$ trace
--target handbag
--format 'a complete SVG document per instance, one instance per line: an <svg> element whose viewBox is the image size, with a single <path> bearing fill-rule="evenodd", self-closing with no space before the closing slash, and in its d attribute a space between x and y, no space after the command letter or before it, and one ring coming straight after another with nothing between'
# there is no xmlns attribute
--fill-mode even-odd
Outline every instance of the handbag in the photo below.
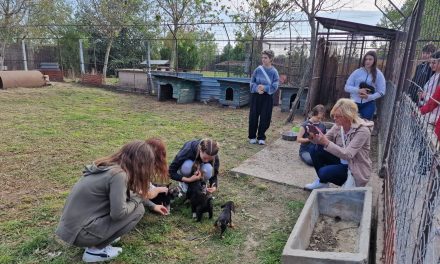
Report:
<svg viewBox="0 0 440 264"><path fill-rule="evenodd" d="M356 186L354 178L349 168L347 171L347 178L345 182L341 187L342 189L346 189L355 188ZM345 137L344 132L342 126L341 127L341 131L340 129L343 145L343 147L346 148Z"/></svg>

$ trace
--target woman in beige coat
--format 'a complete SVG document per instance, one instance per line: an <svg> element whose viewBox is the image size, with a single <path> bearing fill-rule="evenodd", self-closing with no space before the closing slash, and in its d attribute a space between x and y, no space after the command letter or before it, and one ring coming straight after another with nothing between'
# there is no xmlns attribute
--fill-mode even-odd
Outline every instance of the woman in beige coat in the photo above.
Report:
<svg viewBox="0 0 440 264"><path fill-rule="evenodd" d="M370 177L372 170L371 161L369 156L371 132L373 128L373 122L362 119L358 116L358 108L354 101L345 98L338 100L331 111L331 115L335 121L335 125L324 135L319 130L318 133L310 133L311 141L319 146L311 152L312 159L318 178L314 182L306 185L305 189L311 190L319 188L326 188L330 182L340 186L344 184L347 178L349 169L352 174L357 188L366 185Z"/></svg>

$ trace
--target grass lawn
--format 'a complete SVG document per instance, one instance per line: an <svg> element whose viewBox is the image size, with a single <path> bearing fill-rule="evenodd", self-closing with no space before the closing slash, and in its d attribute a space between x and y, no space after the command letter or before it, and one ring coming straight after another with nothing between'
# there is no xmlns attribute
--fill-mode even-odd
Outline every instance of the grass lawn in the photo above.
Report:
<svg viewBox="0 0 440 264"><path fill-rule="evenodd" d="M0 263L79 263L84 249L62 245L55 240L54 233L65 200L71 188L81 175L83 166L98 158L112 153L128 141L153 137L163 138L167 147L170 162L185 141L196 138L212 137L221 143L220 160L219 190L214 201L214 220L209 220L205 215L201 224L191 219L190 208L177 200L172 206L171 215L163 217L147 213L134 230L122 238L116 245L124 247L122 255L110 263L279 263L284 244L303 206L308 193L294 188L247 177L232 176L228 171L261 149L261 146L247 144L248 108L232 109L196 103L178 106L175 102L157 102L151 97L117 93L65 83L56 83L50 87L34 89L21 89L0 90L0 197ZM224 239L220 239L218 230L214 230L213 223L220 211L220 205L229 200L235 201L237 211L234 217L236 228L227 230ZM269 143L279 137L286 114L275 108L272 125L268 133Z"/></svg>

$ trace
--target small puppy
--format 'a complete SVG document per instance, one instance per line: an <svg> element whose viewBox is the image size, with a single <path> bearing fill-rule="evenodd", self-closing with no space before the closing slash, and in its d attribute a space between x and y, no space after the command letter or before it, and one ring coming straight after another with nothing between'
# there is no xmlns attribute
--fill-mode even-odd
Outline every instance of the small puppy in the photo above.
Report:
<svg viewBox="0 0 440 264"><path fill-rule="evenodd" d="M223 210L216 221L215 220L214 226L218 227L220 223L221 232L221 236L223 239L223 234L225 231L228 225L231 227L233 227L232 220L232 213L235 213L235 206L233 201L229 201L220 207L224 209Z"/></svg>
<svg viewBox="0 0 440 264"><path fill-rule="evenodd" d="M212 196L206 192L206 184L197 180L196 182L190 183L188 186L187 198L190 200L193 218L197 218L197 222L200 222L204 213L207 212L211 220L213 216Z"/></svg>
<svg viewBox="0 0 440 264"><path fill-rule="evenodd" d="M170 207L171 201L172 201L179 196L179 191L178 187L174 187L170 188L171 183L165 186L168 188L168 192L166 193L159 193L154 199L150 199L153 203L165 206L168 210L169 213L170 211Z"/></svg>

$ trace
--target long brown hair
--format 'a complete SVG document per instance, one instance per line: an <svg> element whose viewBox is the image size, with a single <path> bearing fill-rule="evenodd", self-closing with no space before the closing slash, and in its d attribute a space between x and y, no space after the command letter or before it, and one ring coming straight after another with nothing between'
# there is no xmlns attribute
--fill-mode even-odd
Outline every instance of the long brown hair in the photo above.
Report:
<svg viewBox="0 0 440 264"><path fill-rule="evenodd" d="M166 150L165 145L161 139L157 138L152 138L147 140L147 144L149 144L153 149L155 157L154 164L155 174L162 180L167 180L168 176L168 168L166 154Z"/></svg>
<svg viewBox="0 0 440 264"><path fill-rule="evenodd" d="M145 141L137 140L126 144L118 151L112 155L95 160L94 164L97 166L104 166L119 165L126 174L128 177L127 189L139 194L146 199L151 180L155 173L155 157L152 146Z"/></svg>
<svg viewBox="0 0 440 264"><path fill-rule="evenodd" d="M215 156L218 154L219 148L219 144L214 140L207 138L200 140L199 146L197 150L197 153L195 161L193 165L193 170L200 170L200 166L202 162L201 160L200 153L202 151L208 155L211 156ZM211 163L214 168L215 161L215 157Z"/></svg>
<svg viewBox="0 0 440 264"><path fill-rule="evenodd" d="M362 66L365 67L365 60L368 55L373 57L374 61L371 67L370 71L372 75L372 82L375 83L377 75L377 55L375 51L371 50L370 49L363 57L362 62Z"/></svg>

